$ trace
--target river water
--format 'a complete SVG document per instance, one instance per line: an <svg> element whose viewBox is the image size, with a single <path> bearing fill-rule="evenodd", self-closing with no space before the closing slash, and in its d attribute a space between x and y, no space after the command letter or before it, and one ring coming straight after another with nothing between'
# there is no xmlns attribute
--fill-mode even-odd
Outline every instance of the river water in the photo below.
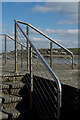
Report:
<svg viewBox="0 0 80 120"><path fill-rule="evenodd" d="M63 63L71 64L71 60L70 59L58 58L54 58L53 61L53 63L65 64ZM75 63L80 65L80 60L76 59L74 59L74 63ZM46 58L46 61L50 63L50 59L48 58ZM0 55L0 60L2 57L2 55Z"/></svg>
<svg viewBox="0 0 80 120"><path fill-rule="evenodd" d="M71 64L71 60L70 59L60 58L54 58L53 61L53 63L65 64L63 63ZM76 59L74 59L74 63L77 64L79 64L80 66L80 60ZM48 58L45 60L50 63L50 59Z"/></svg>

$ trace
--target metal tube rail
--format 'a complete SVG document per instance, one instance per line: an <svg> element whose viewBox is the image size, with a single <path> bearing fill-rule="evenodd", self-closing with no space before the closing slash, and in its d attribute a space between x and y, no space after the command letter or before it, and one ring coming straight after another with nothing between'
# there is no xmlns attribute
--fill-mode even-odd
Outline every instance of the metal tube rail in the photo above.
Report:
<svg viewBox="0 0 80 120"><path fill-rule="evenodd" d="M7 34L0 34L1 36L5 36L11 39L11 40L15 41L16 40L9 35ZM22 46L27 49L27 47L18 41L16 42ZM33 54L37 56L35 51L33 51ZM4 50L0 50L1 51L6 51Z"/></svg>
<svg viewBox="0 0 80 120"><path fill-rule="evenodd" d="M74 54L69 50L54 40L39 30L33 26L31 24L27 23L17 20L16 19L17 22L23 24L27 25L33 29L37 32L39 33L48 39L52 42L54 43L65 50L66 51L72 55Z"/></svg>
<svg viewBox="0 0 80 120"><path fill-rule="evenodd" d="M16 23L14 24L15 28L15 32L14 36L15 40L15 72L17 73L18 64L16 63L18 63L17 58L17 27Z"/></svg>
<svg viewBox="0 0 80 120"><path fill-rule="evenodd" d="M44 36L45 37L49 40L57 45L62 48L66 51L71 54L72 58L72 70L74 67L74 56L72 52L60 44L56 42L56 41L49 37L45 34L36 28L34 27L30 24L17 20L16 19L17 22L23 24L27 25L33 29L37 32ZM11 37L7 35L9 38L14 39L12 38ZM18 40L19 44L22 44L19 42Z"/></svg>
<svg viewBox="0 0 80 120"><path fill-rule="evenodd" d="M7 65L7 46L6 35L5 38L5 65Z"/></svg>
<svg viewBox="0 0 80 120"><path fill-rule="evenodd" d="M5 36L13 40L14 41L15 41L14 38L13 38L7 34L0 34L0 35ZM26 48L27 48L27 47L18 41L16 42L21 45Z"/></svg>
<svg viewBox="0 0 80 120"><path fill-rule="evenodd" d="M29 43L27 39L27 69L29 72ZM27 35L29 38L29 27L27 25Z"/></svg>
<svg viewBox="0 0 80 120"><path fill-rule="evenodd" d="M37 54L43 63L46 67L48 71L49 71L53 78L56 82L58 88L58 92L59 100L58 102L60 103L58 103L61 108L61 102L62 90L60 81L56 75L47 63L46 61L40 53L34 46L31 41L30 41L28 37L24 32L16 20L13 21L17 24L17 25L25 37L29 42L29 43L34 50Z"/></svg>
<svg viewBox="0 0 80 120"><path fill-rule="evenodd" d="M33 26L31 24L27 23L17 20L16 19L17 22L23 24L27 25L33 29L37 32L44 36L45 37L49 40L57 45L63 49L67 52L71 54L72 58L72 70L74 67L74 56L72 52L57 42L42 32Z"/></svg>

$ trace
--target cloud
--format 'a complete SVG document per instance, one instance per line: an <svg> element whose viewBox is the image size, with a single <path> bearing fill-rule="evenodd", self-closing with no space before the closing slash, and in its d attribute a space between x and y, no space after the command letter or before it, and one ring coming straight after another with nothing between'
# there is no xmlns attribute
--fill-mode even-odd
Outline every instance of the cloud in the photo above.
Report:
<svg viewBox="0 0 80 120"><path fill-rule="evenodd" d="M47 41L48 42L45 38L37 37L30 37L30 40L34 42L34 41L37 42L43 42ZM58 42L61 42L63 40L59 39L54 39Z"/></svg>
<svg viewBox="0 0 80 120"><path fill-rule="evenodd" d="M30 37L30 39L34 46L39 49L40 48L49 48L50 46L50 41L48 39L39 37ZM53 39L59 43L63 44L64 40L58 39ZM58 47L58 46L54 44L54 47Z"/></svg>
<svg viewBox="0 0 80 120"><path fill-rule="evenodd" d="M30 40L32 41L36 41L34 42L38 41L42 41L41 42L45 40L44 38L36 37L31 37Z"/></svg>
<svg viewBox="0 0 80 120"><path fill-rule="evenodd" d="M46 13L52 12L53 13L57 12L61 14L62 16L62 14L66 17L71 19L70 23L68 19L68 21L63 21L64 24L74 24L77 23L78 19L78 3L76 2L70 2L72 3L68 2L47 2L43 5L36 5L33 9L32 8L33 12ZM61 22L58 24L63 24ZM72 20L72 23L71 22Z"/></svg>
<svg viewBox="0 0 80 120"><path fill-rule="evenodd" d="M62 35L77 35L78 33L78 29L69 29L65 30L61 29L55 30L56 29L47 28L45 29L39 28L42 32L49 35L53 34ZM38 33L32 30L32 32L31 30L32 34L36 34Z"/></svg>
<svg viewBox="0 0 80 120"><path fill-rule="evenodd" d="M60 9L59 7L56 11L54 7L44 6L36 5L33 10L35 12L39 12L43 13L50 12L55 12L60 10Z"/></svg>
<svg viewBox="0 0 80 120"><path fill-rule="evenodd" d="M78 31L79 33L78 29L71 29L65 30L61 29L57 30L48 28L44 29L42 29L40 28L41 31L50 36L51 36L51 38L61 44L66 47L77 47L78 43ZM36 37L32 37L31 40L38 49L38 47L41 48L39 47L43 48L47 46L48 47L49 47L49 43L47 39L43 38L41 38L41 37L37 35L38 36ZM36 35L36 34L37 33L33 32L34 35ZM55 44L54 47L56 47Z"/></svg>
<svg viewBox="0 0 80 120"><path fill-rule="evenodd" d="M78 11L78 3L72 3L66 2L68 3L62 2L57 2L59 3L55 2L46 2L45 4L41 6L42 5L36 5L33 9L34 12L40 12L44 13L51 12L56 12L69 13L77 13Z"/></svg>
<svg viewBox="0 0 80 120"><path fill-rule="evenodd" d="M66 24L67 26L67 24L70 25L78 24L78 23L77 19L76 21L72 21L64 20L66 21L61 21L57 22L57 24L62 25Z"/></svg>
<svg viewBox="0 0 80 120"><path fill-rule="evenodd" d="M12 31L8 29L5 27L2 28L2 33L5 34L7 34L11 36L12 38L14 35L14 31Z"/></svg>
<svg viewBox="0 0 80 120"><path fill-rule="evenodd" d="M60 44L61 44L66 47L71 47L69 48L73 47L77 47L78 45L78 41L77 37L73 37L72 39L68 37L63 38L59 39L54 37L53 41L54 39L56 41ZM38 48L49 48L50 44L50 41L46 40L45 38L35 37L31 37L30 39L35 47ZM54 48L59 47L57 45L53 44Z"/></svg>
<svg viewBox="0 0 80 120"><path fill-rule="evenodd" d="M33 29L31 29L31 34L40 34L37 32ZM40 28L39 29L40 31Z"/></svg>
<svg viewBox="0 0 80 120"><path fill-rule="evenodd" d="M50 29L46 28L48 29L45 29L45 33L50 34L56 34L63 35L67 34L71 35L69 34L73 35L78 34L78 30L77 29L73 29L63 30L59 29L61 30L56 30Z"/></svg>

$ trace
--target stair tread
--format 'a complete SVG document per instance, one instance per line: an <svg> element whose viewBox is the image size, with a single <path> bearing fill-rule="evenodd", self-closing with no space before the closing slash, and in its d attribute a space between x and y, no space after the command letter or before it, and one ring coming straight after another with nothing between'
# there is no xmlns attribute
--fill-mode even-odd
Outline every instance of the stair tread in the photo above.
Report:
<svg viewBox="0 0 80 120"><path fill-rule="evenodd" d="M8 82L0 83L0 86L2 86L2 90L3 89L16 88L20 88L24 86L25 84L23 82L19 81L14 81L16 82Z"/></svg>
<svg viewBox="0 0 80 120"><path fill-rule="evenodd" d="M14 95L6 94L2 94L0 98L0 100L1 98L4 103L13 102L21 101L23 97L19 95Z"/></svg>
<svg viewBox="0 0 80 120"><path fill-rule="evenodd" d="M4 120L8 118L8 114L4 113L5 112L0 111L0 120L2 120L3 117Z"/></svg>
<svg viewBox="0 0 80 120"><path fill-rule="evenodd" d="M2 115L2 119L14 118L18 118L21 114L30 114L30 109L26 109L20 108L18 110L14 108L12 109L4 109L1 111Z"/></svg>
<svg viewBox="0 0 80 120"><path fill-rule="evenodd" d="M16 76L12 75L14 76L8 75L4 75L6 76L2 76L2 81L6 82L17 81L21 81L23 77L24 76L20 76L14 75Z"/></svg>

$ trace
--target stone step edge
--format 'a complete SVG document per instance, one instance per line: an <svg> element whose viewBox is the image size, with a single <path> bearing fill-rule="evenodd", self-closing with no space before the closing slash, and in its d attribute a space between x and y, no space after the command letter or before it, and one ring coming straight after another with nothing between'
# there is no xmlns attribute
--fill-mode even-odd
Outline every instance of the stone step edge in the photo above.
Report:
<svg viewBox="0 0 80 120"><path fill-rule="evenodd" d="M12 109L4 109L1 111L0 112L0 116L2 116L2 119L0 119L1 120L5 120L9 118L17 118L22 114L26 114L26 115L30 114L31 110L29 109L22 109L22 108L18 110L14 108Z"/></svg>
<svg viewBox="0 0 80 120"><path fill-rule="evenodd" d="M18 95L8 95L8 98L6 94L5 93L3 97L3 94L0 98L0 103L4 104L5 103L17 102L22 100L24 98L22 96Z"/></svg>
<svg viewBox="0 0 80 120"><path fill-rule="evenodd" d="M21 74L23 73L12 73L8 74L10 73L6 74L0 74L0 77L14 77L23 76L27 74L28 73L29 75L29 72L27 70L26 73Z"/></svg>
<svg viewBox="0 0 80 120"><path fill-rule="evenodd" d="M8 82L0 83L0 86L2 86L1 90L2 89L10 89L11 88L12 89L21 88L26 84L21 81L20 82L16 81L14 82Z"/></svg>

